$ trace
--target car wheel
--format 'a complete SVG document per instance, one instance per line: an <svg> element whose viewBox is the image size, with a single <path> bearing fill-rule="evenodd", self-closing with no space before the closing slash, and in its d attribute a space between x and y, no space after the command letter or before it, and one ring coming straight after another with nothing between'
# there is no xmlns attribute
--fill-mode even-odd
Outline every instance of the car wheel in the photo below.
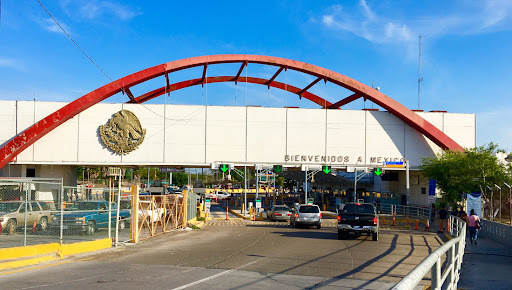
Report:
<svg viewBox="0 0 512 290"><path fill-rule="evenodd" d="M345 238L345 234L341 231L338 231L338 239L341 240Z"/></svg>
<svg viewBox="0 0 512 290"><path fill-rule="evenodd" d="M374 241L378 241L378 233L372 233L372 240Z"/></svg>
<svg viewBox="0 0 512 290"><path fill-rule="evenodd" d="M317 229L321 229L321 225L317 225Z"/></svg>
<svg viewBox="0 0 512 290"><path fill-rule="evenodd" d="M11 235L15 234L16 230L16 221L12 219L10 220L9 220L6 226L6 232L10 235Z"/></svg>
<svg viewBox="0 0 512 290"><path fill-rule="evenodd" d="M124 220L120 220L119 223L119 230L124 230L126 227L126 222Z"/></svg>
<svg viewBox="0 0 512 290"><path fill-rule="evenodd" d="M94 234L96 229L95 227L95 223L92 221L88 221L87 224L87 235L92 235Z"/></svg>
<svg viewBox="0 0 512 290"><path fill-rule="evenodd" d="M48 227L48 218L46 217L42 217L39 222L40 228L42 231L46 231Z"/></svg>

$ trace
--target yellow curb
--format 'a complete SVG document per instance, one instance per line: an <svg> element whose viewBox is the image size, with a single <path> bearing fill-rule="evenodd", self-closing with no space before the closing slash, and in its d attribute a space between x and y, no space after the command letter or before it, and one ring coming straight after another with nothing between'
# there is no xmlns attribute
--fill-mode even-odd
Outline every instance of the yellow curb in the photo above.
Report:
<svg viewBox="0 0 512 290"><path fill-rule="evenodd" d="M3 260L15 259L18 258L35 256L44 255L52 253L56 253L60 248L60 244L56 243L52 243L48 244L45 244L21 247L5 248L0 249L0 261Z"/></svg>
<svg viewBox="0 0 512 290"><path fill-rule="evenodd" d="M0 263L0 270L23 267L30 265L37 264L43 262L45 262L59 259L59 258L52 256L44 256L42 257L33 258L29 259L26 259L18 261L14 261L10 262Z"/></svg>
<svg viewBox="0 0 512 290"><path fill-rule="evenodd" d="M253 220L249 217L246 217L230 209L228 209L229 212L235 215L240 218L247 220ZM262 221L265 220L265 219L258 217L254 220L258 221Z"/></svg>
<svg viewBox="0 0 512 290"><path fill-rule="evenodd" d="M99 240L82 242L62 245L56 244L38 245L32 246L1 249L1 253L5 253L7 256L0 256L3 258L9 257L11 259L22 258L31 256L44 255L40 257L34 257L16 261L12 261L0 263L0 270L23 267L49 261L61 259L67 256L82 253L95 251L112 247L112 240L108 238ZM13 255L18 254L18 257Z"/></svg>
<svg viewBox="0 0 512 290"><path fill-rule="evenodd" d="M58 255L62 258L66 256L80 253L89 252L95 251L112 247L112 240L108 238L93 241L81 242L62 245L60 251L59 249Z"/></svg>

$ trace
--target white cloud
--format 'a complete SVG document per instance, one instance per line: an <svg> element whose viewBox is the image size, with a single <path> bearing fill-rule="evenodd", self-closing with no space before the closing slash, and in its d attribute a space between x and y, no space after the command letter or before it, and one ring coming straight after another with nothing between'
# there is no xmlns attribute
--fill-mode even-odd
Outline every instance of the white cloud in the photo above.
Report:
<svg viewBox="0 0 512 290"><path fill-rule="evenodd" d="M10 58L4 58L0 57L0 67L7 68L11 68L20 71L25 71L24 67L20 64L18 60Z"/></svg>
<svg viewBox="0 0 512 290"><path fill-rule="evenodd" d="M68 0L64 0L60 2L63 8L63 9L67 14L71 16L85 19L90 20L96 19L104 16L111 17L113 16L122 20L129 20L137 16L142 14L140 11L113 1L78 0L74 1Z"/></svg>
<svg viewBox="0 0 512 290"><path fill-rule="evenodd" d="M56 33L60 33L64 34L64 32L62 30L52 18L48 17L49 18L45 18L39 21L40 26L44 29L50 32ZM63 24L63 22L59 20L57 20L62 27L71 35L70 30L67 25Z"/></svg>
<svg viewBox="0 0 512 290"><path fill-rule="evenodd" d="M322 14L322 22L325 26L335 30L348 32L374 43L400 43L409 45L416 42L418 34L424 34L431 38L449 35L458 35L479 34L512 29L512 1L495 1L491 0L481 1L466 6L461 2L457 10L446 13L443 9L438 15L430 13L423 15L412 15L408 13L406 18L394 17L388 17L385 12L376 13L365 0L360 0L357 7L347 12L339 5L330 6L328 13Z"/></svg>

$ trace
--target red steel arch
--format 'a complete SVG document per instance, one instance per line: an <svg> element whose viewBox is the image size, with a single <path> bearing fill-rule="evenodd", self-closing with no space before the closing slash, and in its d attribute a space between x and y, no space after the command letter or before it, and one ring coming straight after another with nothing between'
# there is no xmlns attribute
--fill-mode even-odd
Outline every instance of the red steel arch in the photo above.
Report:
<svg viewBox="0 0 512 290"><path fill-rule="evenodd" d="M169 91L206 83L233 81L247 82L266 85L286 90L308 99L324 107L335 109L349 102L361 97L368 99L387 110L434 142L443 149L462 151L463 148L443 132L420 116L396 101L376 90L344 75L315 65L284 58L256 55L226 54L228 55L214 55L194 57L173 61L155 66L118 79L91 92L72 102L46 117L16 136L0 149L0 169L25 149L52 130L71 118L90 107L119 92L125 92L134 103L143 102ZM320 80L328 81L354 92L354 94L334 104L306 91ZM290 69L315 76L316 80L309 85L302 89L273 81L283 69ZM240 77L242 69L250 63L262 64L278 67L277 72L268 80L257 78L250 78ZM236 76L205 77L208 65L223 63L242 63ZM129 88L151 79L166 75L166 86L135 98ZM173 72L203 65L203 74L201 78L170 85L168 75Z"/></svg>

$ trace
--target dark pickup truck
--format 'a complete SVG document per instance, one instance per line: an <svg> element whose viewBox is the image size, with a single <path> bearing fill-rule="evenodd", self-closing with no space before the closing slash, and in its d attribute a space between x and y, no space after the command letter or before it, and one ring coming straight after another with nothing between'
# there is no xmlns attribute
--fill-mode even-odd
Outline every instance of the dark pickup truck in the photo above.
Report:
<svg viewBox="0 0 512 290"><path fill-rule="evenodd" d="M372 240L377 242L379 233L379 220L376 214L373 204L365 203L349 203L344 205L342 209L338 211L338 239L342 239L353 233L357 237L364 233L368 235L372 235Z"/></svg>

